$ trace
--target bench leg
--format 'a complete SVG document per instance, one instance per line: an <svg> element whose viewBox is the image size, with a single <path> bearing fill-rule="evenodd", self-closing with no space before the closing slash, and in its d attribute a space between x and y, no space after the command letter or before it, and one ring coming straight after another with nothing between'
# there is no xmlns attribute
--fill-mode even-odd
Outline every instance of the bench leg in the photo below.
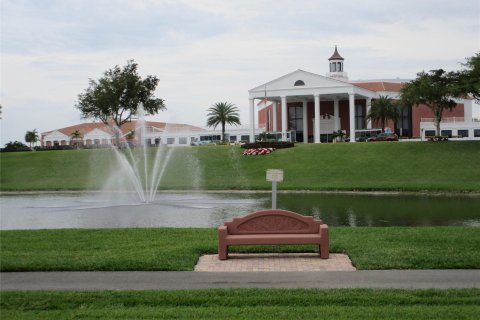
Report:
<svg viewBox="0 0 480 320"><path fill-rule="evenodd" d="M226 260L228 257L228 246L220 244L219 243L218 252L218 256L219 260Z"/></svg>
<svg viewBox="0 0 480 320"><path fill-rule="evenodd" d="M320 229L321 235L320 246L319 250L320 254L320 258L324 259L328 259L329 257L329 239L328 226L324 224L323 226L322 224Z"/></svg>

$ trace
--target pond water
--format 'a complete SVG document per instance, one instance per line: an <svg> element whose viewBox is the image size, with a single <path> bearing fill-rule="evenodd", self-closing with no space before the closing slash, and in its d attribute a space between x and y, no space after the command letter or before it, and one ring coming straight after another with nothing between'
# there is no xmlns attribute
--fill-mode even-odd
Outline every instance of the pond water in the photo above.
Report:
<svg viewBox="0 0 480 320"><path fill-rule="evenodd" d="M1 195L0 199L1 203L0 230L28 229L94 228L146 227L217 227L233 217L244 215L257 210L267 209L271 207L271 193L158 193L154 202L147 204L141 203L134 199L134 194L124 193L78 193ZM480 227L480 197L466 196L448 196L382 195L316 193L279 193L277 197L277 207L322 219L331 226L471 226Z"/></svg>

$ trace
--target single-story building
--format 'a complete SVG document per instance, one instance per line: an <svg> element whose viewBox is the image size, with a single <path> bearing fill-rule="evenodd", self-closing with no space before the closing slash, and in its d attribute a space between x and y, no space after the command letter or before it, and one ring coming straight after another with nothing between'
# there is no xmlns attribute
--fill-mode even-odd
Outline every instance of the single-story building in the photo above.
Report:
<svg viewBox="0 0 480 320"><path fill-rule="evenodd" d="M167 144L170 145L188 145L197 140L199 134L206 131L205 129L185 124L145 121L143 125L134 120L122 125L120 129L120 143L125 143L153 145ZM114 144L116 136L112 128L101 122L95 122L91 123L85 123L41 133L41 146L48 147L68 145L95 146L108 146Z"/></svg>

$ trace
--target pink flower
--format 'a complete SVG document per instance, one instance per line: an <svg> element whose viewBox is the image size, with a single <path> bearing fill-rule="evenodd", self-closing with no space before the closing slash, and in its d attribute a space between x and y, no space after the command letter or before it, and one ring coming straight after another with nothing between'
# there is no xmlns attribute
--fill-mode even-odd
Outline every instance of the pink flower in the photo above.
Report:
<svg viewBox="0 0 480 320"><path fill-rule="evenodd" d="M243 155L264 155L270 153L274 151L274 148L249 148L251 149L246 149L243 153Z"/></svg>

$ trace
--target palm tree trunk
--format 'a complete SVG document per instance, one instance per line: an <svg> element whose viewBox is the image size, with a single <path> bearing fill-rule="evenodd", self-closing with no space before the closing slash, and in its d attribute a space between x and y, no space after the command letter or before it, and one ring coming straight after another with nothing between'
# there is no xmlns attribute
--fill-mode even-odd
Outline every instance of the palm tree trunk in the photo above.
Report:
<svg viewBox="0 0 480 320"><path fill-rule="evenodd" d="M221 135L222 142L225 142L225 122L222 122L222 137Z"/></svg>

